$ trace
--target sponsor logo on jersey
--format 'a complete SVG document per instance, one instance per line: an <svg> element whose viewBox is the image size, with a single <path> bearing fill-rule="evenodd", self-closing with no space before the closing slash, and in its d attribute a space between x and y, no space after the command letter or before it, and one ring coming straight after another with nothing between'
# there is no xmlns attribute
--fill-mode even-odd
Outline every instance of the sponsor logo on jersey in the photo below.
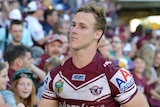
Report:
<svg viewBox="0 0 160 107"><path fill-rule="evenodd" d="M105 67L113 62L109 61L104 61L106 62L102 65Z"/></svg>
<svg viewBox="0 0 160 107"><path fill-rule="evenodd" d="M64 102L59 102L59 107L107 107L103 104L99 105L101 104L93 105L88 105L84 103L80 104L75 105L77 104L71 105L72 104L67 104L67 102L63 101ZM74 102L74 101L73 100L73 102Z"/></svg>
<svg viewBox="0 0 160 107"><path fill-rule="evenodd" d="M134 81L132 75L128 72L130 71L125 70L127 69L122 68L121 67L111 79L110 81L118 88L121 93L124 92L131 87L134 83Z"/></svg>
<svg viewBox="0 0 160 107"><path fill-rule="evenodd" d="M62 92L63 88L63 86L64 82L60 80L56 82L55 85L55 92L60 93Z"/></svg>
<svg viewBox="0 0 160 107"><path fill-rule="evenodd" d="M94 86L89 89L93 95L97 95L96 96L101 94L103 87L95 86Z"/></svg>
<svg viewBox="0 0 160 107"><path fill-rule="evenodd" d="M73 74L72 76L72 80L79 81L85 81L85 79L86 75L82 74Z"/></svg>

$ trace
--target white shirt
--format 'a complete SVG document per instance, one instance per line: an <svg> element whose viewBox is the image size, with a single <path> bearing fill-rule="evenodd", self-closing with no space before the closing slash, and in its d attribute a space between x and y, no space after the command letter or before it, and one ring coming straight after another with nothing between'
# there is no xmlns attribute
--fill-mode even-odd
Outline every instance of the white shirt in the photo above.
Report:
<svg viewBox="0 0 160 107"><path fill-rule="evenodd" d="M39 21L35 18L31 16L27 16L25 19L26 23L26 27L29 31L31 33L33 40L37 42L38 41L44 38L45 37L44 32L42 26Z"/></svg>

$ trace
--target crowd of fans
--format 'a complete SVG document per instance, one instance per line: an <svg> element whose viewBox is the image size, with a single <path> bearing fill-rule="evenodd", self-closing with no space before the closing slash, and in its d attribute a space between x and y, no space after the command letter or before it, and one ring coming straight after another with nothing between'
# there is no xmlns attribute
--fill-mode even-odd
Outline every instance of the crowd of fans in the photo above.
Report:
<svg viewBox="0 0 160 107"><path fill-rule="evenodd" d="M37 105L40 100L43 93L43 83L48 72L52 69L61 64L65 61L72 55L72 51L69 47L69 30L72 19L77 8L84 4L88 2L92 2L99 3L104 7L106 11L106 15L107 27L106 32L101 39L98 44L97 51L105 58L110 60L114 63L131 71L132 73L138 88L141 92L145 94L151 107L160 107L160 41L159 36L155 29L144 29L143 25L139 25L134 33L130 32L129 25L122 23L119 14L121 7L120 5L115 3L111 0L0 0L0 70L0 103L4 107L32 107Z"/></svg>

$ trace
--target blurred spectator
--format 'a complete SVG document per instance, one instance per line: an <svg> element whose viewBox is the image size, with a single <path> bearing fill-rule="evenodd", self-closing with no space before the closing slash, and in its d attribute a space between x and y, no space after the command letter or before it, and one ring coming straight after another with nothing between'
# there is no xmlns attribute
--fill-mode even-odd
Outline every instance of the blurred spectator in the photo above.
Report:
<svg viewBox="0 0 160 107"><path fill-rule="evenodd" d="M44 72L45 70L47 74L51 69L52 69L56 67L62 63L61 61L58 57L54 57L54 56L46 60L46 62L44 66Z"/></svg>
<svg viewBox="0 0 160 107"><path fill-rule="evenodd" d="M41 70L31 63L33 63L33 62L30 49L22 45L18 45L16 46L15 46L7 50L4 55L5 60L8 61L9 65L9 75L8 73L10 80L9 84L11 84L12 80L11 82L11 79L16 70L18 70L22 68L32 69L30 70L42 81L44 81L46 74ZM38 82L37 83L38 85Z"/></svg>
<svg viewBox="0 0 160 107"><path fill-rule="evenodd" d="M157 48L155 54L153 63L153 67L152 70L156 70L155 71L157 75L157 78L154 79L157 80L154 84L150 85L160 94L160 48Z"/></svg>
<svg viewBox="0 0 160 107"><path fill-rule="evenodd" d="M62 53L64 56L68 54L69 46L69 40L68 35L62 34L64 33L59 33L60 39L61 39L63 43L63 48L62 46L63 50L62 48Z"/></svg>
<svg viewBox="0 0 160 107"><path fill-rule="evenodd" d="M113 64L119 65L119 66L124 68L130 70L134 67L134 64L132 60L127 56L123 54L123 48L125 44L125 42L124 38L122 38L119 36L114 36L112 39L112 47L113 51L112 49L110 53L110 59L115 63Z"/></svg>
<svg viewBox="0 0 160 107"><path fill-rule="evenodd" d="M37 66L40 62L41 58L40 58L44 53L44 49L38 46L35 46L31 47L31 52L33 60L33 64Z"/></svg>
<svg viewBox="0 0 160 107"><path fill-rule="evenodd" d="M24 104L25 106L23 107L34 107L34 105L38 105L36 103L36 88L34 84L34 80L35 80L33 73L33 72L27 69L22 68L22 69L17 70L14 74L12 78L13 83L12 84L11 89L14 93L14 94L17 104L20 103Z"/></svg>
<svg viewBox="0 0 160 107"><path fill-rule="evenodd" d="M135 58L134 56L134 61L135 65L133 70L132 73L136 84L139 90L146 95L147 98L151 107L160 107L160 95L152 88L147 84L147 80L143 73L144 71L145 73L145 60L144 62L143 58L136 56Z"/></svg>
<svg viewBox="0 0 160 107"><path fill-rule="evenodd" d="M9 23L8 18L9 8L9 4L7 0L0 0L0 28L3 27L7 27Z"/></svg>
<svg viewBox="0 0 160 107"><path fill-rule="evenodd" d="M24 13L27 6L27 4L32 0L18 0L20 4L20 10L23 14Z"/></svg>
<svg viewBox="0 0 160 107"><path fill-rule="evenodd" d="M34 45L42 46L43 48L43 46L48 38L49 38L49 36L45 36L44 33L42 25L39 23L41 22L39 22L43 15L43 10L45 9L44 5L43 7L40 1L31 1L27 6L27 15L25 19L26 25L25 25L27 29L28 29L32 36L33 42L34 40Z"/></svg>
<svg viewBox="0 0 160 107"><path fill-rule="evenodd" d="M110 52L112 48L111 44L108 38L107 40L106 37L103 35L98 44L98 51L104 58L109 59L110 55Z"/></svg>
<svg viewBox="0 0 160 107"><path fill-rule="evenodd" d="M18 0L8 0L9 2L9 9L11 10L15 9L19 9L20 8L20 4L19 4Z"/></svg>
<svg viewBox="0 0 160 107"><path fill-rule="evenodd" d="M144 34L143 29L144 31L143 24L142 26L141 24L137 26L135 31L132 35L132 40L134 43L138 43L137 42Z"/></svg>
<svg viewBox="0 0 160 107"><path fill-rule="evenodd" d="M12 40L10 44L7 45L7 48L17 45L23 45L21 42L23 29L23 25L22 21L17 20L13 20L11 23L9 30L9 32L10 32L12 36Z"/></svg>
<svg viewBox="0 0 160 107"><path fill-rule="evenodd" d="M8 74L8 63L4 63L0 62L0 107L23 107L25 106L20 106L20 104L17 104L16 106L16 100L15 100L13 92L9 90L6 90L7 82L9 81ZM1 105L3 102L4 105L3 106Z"/></svg>
<svg viewBox="0 0 160 107"><path fill-rule="evenodd" d="M1 32L0 41L1 41L0 48L2 51L3 53L6 49L6 46L11 43L12 39L12 35L9 33L9 29L6 27L2 27L4 28L0 28L0 34ZM24 27L23 26L22 34L21 43L26 46L31 47L33 45L33 41L32 40L31 35L28 30ZM22 16L20 10L16 9L13 9L9 14L10 23L17 24L14 22L18 22L22 21ZM11 28L10 25L9 27Z"/></svg>
<svg viewBox="0 0 160 107"><path fill-rule="evenodd" d="M47 35L52 34L49 32L53 32L52 29L54 25L58 20L58 14L56 10L54 8L53 10L53 6L52 8L51 6L47 8L44 12L44 21L42 23L43 29L45 33L45 35Z"/></svg>
<svg viewBox="0 0 160 107"><path fill-rule="evenodd" d="M45 45L45 52L41 57L41 61L38 65L39 68L43 70L44 68L45 62L47 59L53 57L51 56L59 57L60 58L62 54L63 45L63 41L61 40L59 35L57 34L55 34L51 36L50 37L47 41Z"/></svg>
<svg viewBox="0 0 160 107"><path fill-rule="evenodd" d="M153 79L157 76L156 75L155 71L152 71L151 69L153 65L154 58L156 49L154 45L149 42L148 42L144 44L143 44L139 51L138 52L139 56L143 58L146 64L145 73L145 77L146 75L147 80Z"/></svg>
<svg viewBox="0 0 160 107"><path fill-rule="evenodd" d="M69 31L69 26L67 22L62 19L60 19L54 24L53 28L53 32L56 33L65 33L63 34L68 35Z"/></svg>

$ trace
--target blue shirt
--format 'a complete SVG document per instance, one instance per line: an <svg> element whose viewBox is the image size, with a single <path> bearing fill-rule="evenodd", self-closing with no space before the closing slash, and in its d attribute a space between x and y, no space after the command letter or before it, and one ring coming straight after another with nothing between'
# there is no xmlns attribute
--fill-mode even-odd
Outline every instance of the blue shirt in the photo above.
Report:
<svg viewBox="0 0 160 107"><path fill-rule="evenodd" d="M2 96L6 104L12 107L17 107L15 98L14 97L14 96L13 92L12 92L8 90L2 90L4 91L0 91L0 93Z"/></svg>
<svg viewBox="0 0 160 107"><path fill-rule="evenodd" d="M12 36L9 32L8 35L8 39L6 40L6 28L0 28L0 49L3 53L5 48L4 45L5 47L5 40L6 42L7 40L7 45L11 43L12 39ZM24 46L30 47L34 45L32 39L30 32L29 32L24 26L23 31L21 42Z"/></svg>

